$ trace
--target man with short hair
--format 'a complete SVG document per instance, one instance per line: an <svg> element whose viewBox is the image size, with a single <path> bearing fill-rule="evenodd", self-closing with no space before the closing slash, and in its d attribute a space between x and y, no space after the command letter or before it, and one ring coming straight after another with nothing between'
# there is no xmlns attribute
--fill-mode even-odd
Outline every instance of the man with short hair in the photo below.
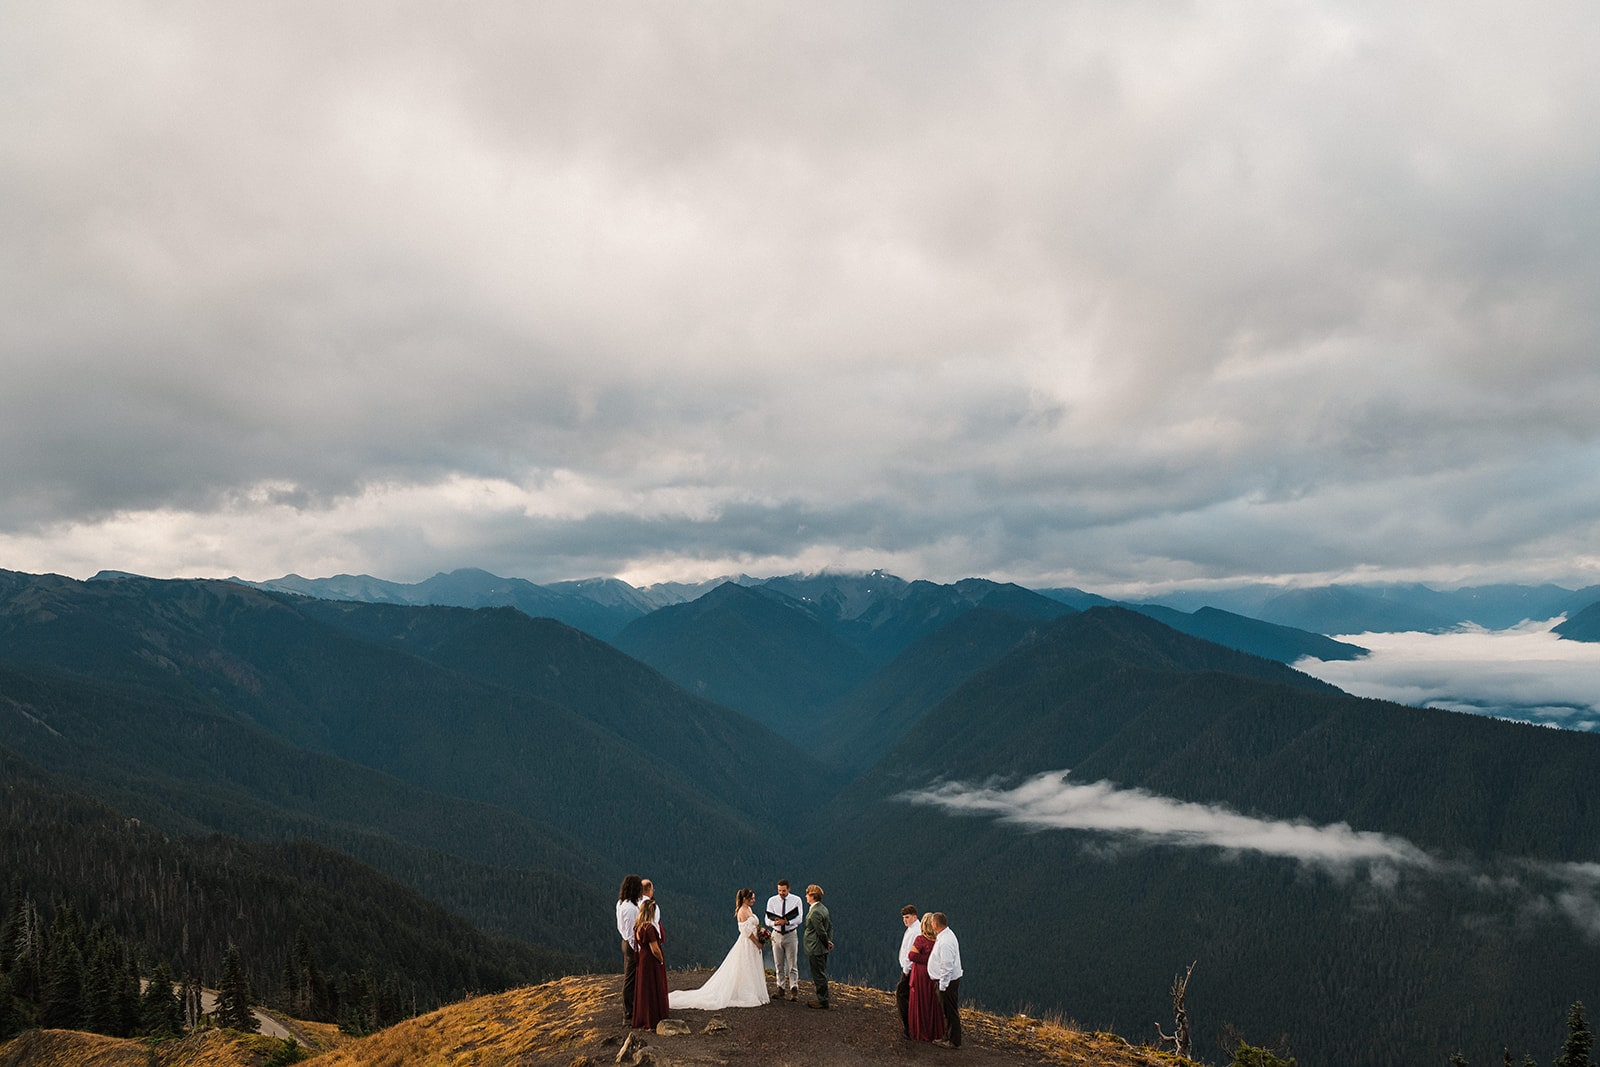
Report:
<svg viewBox="0 0 1600 1067"><path fill-rule="evenodd" d="M917 910L914 905L907 904L902 910L902 918L905 929L899 952L899 959L901 974L896 990L896 999L899 1015L901 1019L904 1036L909 1039L909 1007L911 962L909 956L920 930Z"/></svg>
<svg viewBox="0 0 1600 1067"><path fill-rule="evenodd" d="M641 900L648 898L655 902L653 882L650 878L643 878L641 882ZM661 908L659 902L656 902L656 917L653 923L663 944L665 939Z"/></svg>
<svg viewBox="0 0 1600 1067"><path fill-rule="evenodd" d="M773 953L775 977L778 988L777 999L798 1000L798 934L802 909L799 897L789 893L789 881L781 878L776 884L777 893L769 898L766 907L766 915L773 934L771 943Z"/></svg>
<svg viewBox="0 0 1600 1067"><path fill-rule="evenodd" d="M941 1005L946 1020L946 1036L933 1043L959 1049L961 1042L961 1033L959 1013L959 984L963 973L958 942L953 930L949 929L946 914L936 911L931 920L936 933L936 939L928 960L929 979L937 983Z"/></svg>
<svg viewBox="0 0 1600 1067"><path fill-rule="evenodd" d="M812 884L807 887L806 895L809 906L804 926L804 945L815 988L815 997L807 1006L816 1009L829 1009L827 966L828 953L833 949L831 919L827 907L821 903L824 890L818 885Z"/></svg>

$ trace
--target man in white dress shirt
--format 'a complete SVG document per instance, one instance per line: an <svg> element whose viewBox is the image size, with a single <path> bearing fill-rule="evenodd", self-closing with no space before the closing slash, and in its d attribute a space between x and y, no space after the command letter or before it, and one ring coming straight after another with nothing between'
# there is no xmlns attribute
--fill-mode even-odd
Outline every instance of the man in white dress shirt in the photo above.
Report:
<svg viewBox="0 0 1600 1067"><path fill-rule="evenodd" d="M909 954L920 931L917 908L913 905L906 905L902 910L902 916L905 929L899 951L899 962L902 973L896 989L896 1000L905 1038L910 1038L909 1025L909 1007L911 963Z"/></svg>
<svg viewBox="0 0 1600 1067"><path fill-rule="evenodd" d="M785 879L777 881L777 893L770 897L766 906L766 915L773 934L771 942L773 952L775 977L778 988L777 999L798 1000L798 932L802 924L803 910L800 897L789 892L789 881Z"/></svg>
<svg viewBox="0 0 1600 1067"><path fill-rule="evenodd" d="M928 963L929 978L938 984L940 999L946 1022L946 1037L935 1042L954 1048L960 1048L961 1034L959 1014L959 987L962 971L959 944L953 931L949 929L945 914L937 911L933 916L933 925L937 935Z"/></svg>
<svg viewBox="0 0 1600 1067"><path fill-rule="evenodd" d="M639 908L638 903L642 895L642 880L638 875L629 874L621 882L616 910L616 926L620 938L623 957L623 974L622 997L625 1023L631 1026L634 1011L635 995L635 978L638 960L638 944L635 934Z"/></svg>

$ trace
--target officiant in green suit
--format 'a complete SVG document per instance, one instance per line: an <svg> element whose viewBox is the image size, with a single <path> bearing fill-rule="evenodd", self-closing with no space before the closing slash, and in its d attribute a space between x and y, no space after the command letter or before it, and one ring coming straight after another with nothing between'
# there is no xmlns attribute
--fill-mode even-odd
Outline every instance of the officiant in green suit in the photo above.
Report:
<svg viewBox="0 0 1600 1067"><path fill-rule="evenodd" d="M827 907L822 904L823 889L814 883L807 887L806 894L809 907L804 926L803 946L806 953L815 989L815 999L808 1003L808 1007L822 1009L829 1008L827 968L828 955L833 947L831 921Z"/></svg>

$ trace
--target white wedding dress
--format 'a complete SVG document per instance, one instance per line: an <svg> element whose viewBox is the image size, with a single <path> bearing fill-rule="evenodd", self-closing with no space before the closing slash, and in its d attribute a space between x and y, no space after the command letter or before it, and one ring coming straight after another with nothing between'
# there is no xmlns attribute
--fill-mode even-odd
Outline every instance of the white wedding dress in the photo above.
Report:
<svg viewBox="0 0 1600 1067"><path fill-rule="evenodd" d="M761 948L749 939L759 925L759 919L753 914L738 925L739 936L722 963L701 988L669 992L669 1009L716 1010L731 1007L756 1007L770 1002Z"/></svg>

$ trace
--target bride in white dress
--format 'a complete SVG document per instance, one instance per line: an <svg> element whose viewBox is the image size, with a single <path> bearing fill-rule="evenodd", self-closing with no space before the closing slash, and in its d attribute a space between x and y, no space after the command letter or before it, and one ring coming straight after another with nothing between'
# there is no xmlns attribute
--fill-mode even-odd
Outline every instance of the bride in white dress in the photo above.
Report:
<svg viewBox="0 0 1600 1067"><path fill-rule="evenodd" d="M722 963L709 979L699 989L674 991L668 997L669 1009L718 1010L729 1007L753 1007L770 1003L760 941L757 934L760 923L753 911L755 895L752 889L741 889L736 896L736 918L739 930L739 936Z"/></svg>

